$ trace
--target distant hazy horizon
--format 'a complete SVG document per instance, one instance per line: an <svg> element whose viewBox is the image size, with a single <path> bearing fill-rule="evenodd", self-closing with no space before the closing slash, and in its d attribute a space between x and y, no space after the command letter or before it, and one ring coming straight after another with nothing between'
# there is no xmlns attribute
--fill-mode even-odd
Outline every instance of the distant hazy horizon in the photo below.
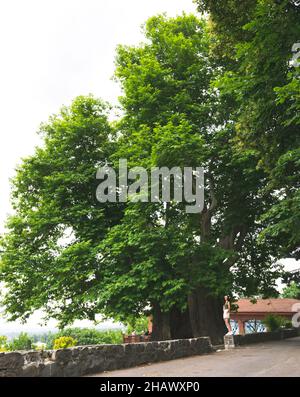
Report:
<svg viewBox="0 0 300 397"><path fill-rule="evenodd" d="M4 319L5 318L0 318L0 336L4 335L8 336L17 335L21 332L25 332L29 334L38 334L58 331L57 322L52 319L45 325L39 325L42 315L41 311L37 311L28 321L27 323L23 324L17 321L9 322ZM106 320L99 323L95 325L92 321L86 320L76 320L73 324L67 327L93 328L101 330L116 329L124 329L124 325L120 323L110 320Z"/></svg>

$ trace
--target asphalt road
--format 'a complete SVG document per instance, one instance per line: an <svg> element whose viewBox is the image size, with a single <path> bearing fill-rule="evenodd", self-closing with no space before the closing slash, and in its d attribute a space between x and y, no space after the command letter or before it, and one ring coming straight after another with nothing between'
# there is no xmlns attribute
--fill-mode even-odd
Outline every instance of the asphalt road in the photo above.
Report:
<svg viewBox="0 0 300 397"><path fill-rule="evenodd" d="M232 376L243 377L275 377L279 376L286 377L300 377L300 337L278 341L255 344L226 351L224 350L206 355L197 356L165 362L146 365L134 368L119 370L92 375L98 377L160 377L166 377L170 376L175 377L208 377L223 376L228 377Z"/></svg>

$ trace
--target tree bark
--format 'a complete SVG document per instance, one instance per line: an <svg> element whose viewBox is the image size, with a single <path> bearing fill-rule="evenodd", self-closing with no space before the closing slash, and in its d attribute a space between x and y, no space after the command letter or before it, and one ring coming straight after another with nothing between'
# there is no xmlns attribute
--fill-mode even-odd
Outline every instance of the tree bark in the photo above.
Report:
<svg viewBox="0 0 300 397"><path fill-rule="evenodd" d="M189 295L188 300L189 313L193 337L209 336L213 344L219 344L223 343L223 338L226 332L226 327L223 319L222 298L219 298L209 295L208 290L204 288L198 288L196 291Z"/></svg>
<svg viewBox="0 0 300 397"><path fill-rule="evenodd" d="M156 341L167 340L171 339L170 318L170 313L168 312L162 312L160 307L158 303L153 306L153 325L151 339Z"/></svg>
<svg viewBox="0 0 300 397"><path fill-rule="evenodd" d="M209 336L214 344L223 343L223 338L226 332L226 327L223 318L223 298L218 298L209 294L209 289L199 286L195 291L188 296L188 305L190 322L192 330L193 337ZM206 203L204 209L200 216L201 238L201 242L209 242L211 231L211 221L214 213L218 206L218 201L215 192L215 187L212 174L209 171L208 175L209 195L209 207ZM229 242L225 237L226 243L226 249Z"/></svg>
<svg viewBox="0 0 300 397"><path fill-rule="evenodd" d="M179 339L192 338L193 336L189 314L189 310L181 311L177 308L173 308L171 311L170 316L170 321L171 335L172 339Z"/></svg>

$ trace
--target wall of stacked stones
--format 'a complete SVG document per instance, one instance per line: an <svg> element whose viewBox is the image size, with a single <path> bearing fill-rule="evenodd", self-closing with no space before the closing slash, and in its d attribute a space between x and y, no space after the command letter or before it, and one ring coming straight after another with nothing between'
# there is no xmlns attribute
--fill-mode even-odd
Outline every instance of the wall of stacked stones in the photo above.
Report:
<svg viewBox="0 0 300 397"><path fill-rule="evenodd" d="M295 329L284 329L276 331L270 332L255 333L251 333L243 335L225 335L224 340L225 349L229 349L234 348L238 346L248 345L254 343L262 343L270 341L273 341L300 336L300 329L293 328Z"/></svg>
<svg viewBox="0 0 300 397"><path fill-rule="evenodd" d="M41 351L30 351L10 352L0 353L0 376L5 377L21 376L22 377L74 377L118 369L132 367L144 364L175 359L196 355L209 353L213 351L210 338L206 337L175 340L156 342L149 342L130 344L81 346L65 349Z"/></svg>
<svg viewBox="0 0 300 397"><path fill-rule="evenodd" d="M271 332L256 333L252 333L244 335L235 335L234 337L235 345L239 346L246 345L254 343L258 343L263 342L279 340L298 336L299 333L297 329L282 329L282 330Z"/></svg>

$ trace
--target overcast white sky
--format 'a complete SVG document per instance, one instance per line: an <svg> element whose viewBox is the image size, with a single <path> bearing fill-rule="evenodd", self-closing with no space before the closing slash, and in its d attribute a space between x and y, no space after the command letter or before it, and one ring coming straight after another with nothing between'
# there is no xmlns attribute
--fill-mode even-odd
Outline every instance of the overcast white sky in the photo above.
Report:
<svg viewBox="0 0 300 397"><path fill-rule="evenodd" d="M47 120L49 115L57 112L62 105L68 105L75 96L91 93L115 104L120 93L118 85L111 80L114 69L114 55L117 44L136 44L143 39L140 27L149 16L164 12L171 16L184 12L195 12L196 8L192 0L25 0L0 0L0 99L1 121L0 172L0 233L4 228L4 220L10 211L9 198L9 178L13 176L15 167L21 158L32 153L39 141L36 132L40 123ZM0 334L5 330L20 330L17 323L7 324L0 318ZM36 328L39 312L28 324L26 328Z"/></svg>
<svg viewBox="0 0 300 397"><path fill-rule="evenodd" d="M143 39L140 27L149 16L166 11L171 17L184 11L193 13L196 8L191 0L42 0L0 0L0 98L1 121L0 172L0 231L2 231L4 219L10 210L9 201L9 178L13 175L15 166L19 162L20 158L32 153L35 145L39 142L36 132L40 123L47 120L49 115L57 112L63 104L68 105L75 96L91 93L115 104L120 93L118 85L110 80L114 70L114 55L117 44L136 44Z"/></svg>
<svg viewBox="0 0 300 397"><path fill-rule="evenodd" d="M47 120L49 115L57 112L62 105L68 105L74 97L91 93L115 104L120 93L118 85L111 80L114 69L114 55L117 44L136 44L143 40L140 27L150 16L164 12L171 16L187 12L195 12L196 8L191 0L25 0L0 0L0 99L1 121L0 170L0 232L4 231L4 220L10 211L9 198L9 178L13 176L15 167L22 157L30 155L39 141L36 132L40 123ZM0 334L5 330L18 330L19 326L15 323L7 324L0 318ZM36 328L39 312L23 329Z"/></svg>

